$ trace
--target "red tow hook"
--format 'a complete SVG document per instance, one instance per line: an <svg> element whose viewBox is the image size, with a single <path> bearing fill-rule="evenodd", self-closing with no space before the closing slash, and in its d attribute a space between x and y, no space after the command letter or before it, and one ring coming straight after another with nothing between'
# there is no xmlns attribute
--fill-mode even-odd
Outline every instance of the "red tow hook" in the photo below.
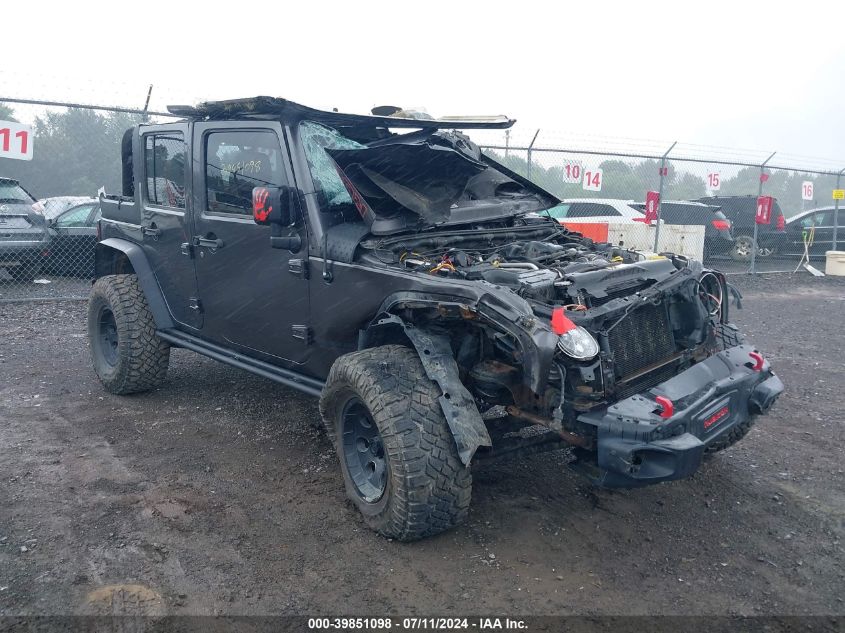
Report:
<svg viewBox="0 0 845 633"><path fill-rule="evenodd" d="M666 419L671 418L674 413L674 405L672 401L668 398L663 396L658 396L654 398L656 402L661 408L659 415L661 418Z"/></svg>
<svg viewBox="0 0 845 633"><path fill-rule="evenodd" d="M760 353L756 352L750 352L749 354L750 358L755 362L751 367L752 371L758 372L762 371L764 364L764 358Z"/></svg>

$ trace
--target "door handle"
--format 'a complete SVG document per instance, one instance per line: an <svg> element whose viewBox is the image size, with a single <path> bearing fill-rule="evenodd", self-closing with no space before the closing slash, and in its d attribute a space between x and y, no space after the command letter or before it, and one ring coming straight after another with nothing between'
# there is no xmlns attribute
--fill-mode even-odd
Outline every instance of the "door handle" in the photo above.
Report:
<svg viewBox="0 0 845 633"><path fill-rule="evenodd" d="M215 250L223 247L224 243L222 239L216 238L211 233L209 237L194 237L194 244L197 246L210 248L211 250Z"/></svg>
<svg viewBox="0 0 845 633"><path fill-rule="evenodd" d="M162 230L158 228L155 224L151 224L153 225L143 227L142 231L144 235L150 236L154 238L154 239L158 239L162 234Z"/></svg>

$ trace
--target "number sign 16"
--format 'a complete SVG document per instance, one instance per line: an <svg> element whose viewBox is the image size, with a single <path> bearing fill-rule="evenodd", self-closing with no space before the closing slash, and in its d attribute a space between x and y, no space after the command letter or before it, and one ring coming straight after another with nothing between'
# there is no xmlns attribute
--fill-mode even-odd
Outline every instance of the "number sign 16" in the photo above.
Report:
<svg viewBox="0 0 845 633"><path fill-rule="evenodd" d="M804 181L802 184L802 200L809 201L813 200L814 196L814 183L811 181Z"/></svg>
<svg viewBox="0 0 845 633"><path fill-rule="evenodd" d="M601 191L603 174L601 169L594 170L585 170L582 186L583 189L589 191Z"/></svg>
<svg viewBox="0 0 845 633"><path fill-rule="evenodd" d="M713 191L717 191L720 190L721 181L720 180L720 175L717 171L713 173L709 173L707 178L708 182L708 188Z"/></svg>
<svg viewBox="0 0 845 633"><path fill-rule="evenodd" d="M31 126L14 122L4 121L0 121L0 158L8 158L22 160L32 160L33 154L32 131Z"/></svg>

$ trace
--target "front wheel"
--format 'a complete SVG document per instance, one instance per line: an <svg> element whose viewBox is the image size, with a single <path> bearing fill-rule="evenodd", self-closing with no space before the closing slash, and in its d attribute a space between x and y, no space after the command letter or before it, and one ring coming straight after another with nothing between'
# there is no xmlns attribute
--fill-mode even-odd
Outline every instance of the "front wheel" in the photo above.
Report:
<svg viewBox="0 0 845 633"><path fill-rule="evenodd" d="M348 496L362 514L367 525L384 536L404 541L412 541L439 533L456 525L466 517L471 497L471 472L462 464L439 402L440 390L425 374L422 364L414 351L402 346L388 345L341 356L333 365L320 401L320 410L329 436L337 451Z"/></svg>
<svg viewBox="0 0 845 633"><path fill-rule="evenodd" d="M155 334L155 323L142 290L135 275L110 275L98 279L93 285L89 300L88 313L88 331L90 348L94 369L102 383L108 391L120 395L146 391L158 386L165 378L169 363L170 345Z"/></svg>

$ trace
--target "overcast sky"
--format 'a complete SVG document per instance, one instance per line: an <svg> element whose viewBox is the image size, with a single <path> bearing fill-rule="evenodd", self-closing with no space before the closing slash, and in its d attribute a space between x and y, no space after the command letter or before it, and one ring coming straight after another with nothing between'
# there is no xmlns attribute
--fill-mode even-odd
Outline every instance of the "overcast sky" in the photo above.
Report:
<svg viewBox="0 0 845 633"><path fill-rule="evenodd" d="M3 60L0 64L0 96L95 101L108 104L142 106L147 84L155 84L152 107L161 108L167 103L268 94L319 107L364 112L378 104L425 107L431 114L507 114L518 119L514 140L525 140L541 127L541 142L551 146L576 138L594 137L597 145L645 145L634 139L664 142L674 140L711 147L722 146L838 160L845 167L845 123L841 114L845 100L845 2L788 3L703 0L696 2L421 2L264 2L260 0L181 5L174 1L147 0L140 2L13 3L4 7L5 19Z"/></svg>

